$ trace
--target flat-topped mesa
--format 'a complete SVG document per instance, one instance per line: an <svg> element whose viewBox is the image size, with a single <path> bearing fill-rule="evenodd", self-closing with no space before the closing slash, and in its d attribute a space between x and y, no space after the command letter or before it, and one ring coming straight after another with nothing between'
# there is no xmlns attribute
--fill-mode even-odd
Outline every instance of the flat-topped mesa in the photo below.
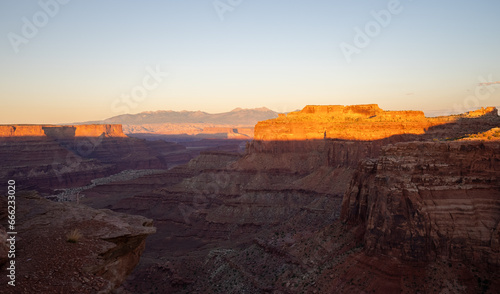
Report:
<svg viewBox="0 0 500 294"><path fill-rule="evenodd" d="M298 113L303 114L327 114L335 116L364 116L368 117L376 115L381 113L384 111L376 104L368 104L366 105L343 106L341 105L309 105L305 107Z"/></svg>
<svg viewBox="0 0 500 294"><path fill-rule="evenodd" d="M427 118L422 111L384 111L375 104L345 106L337 105L310 105L299 111L281 115L277 118L260 122L255 126L255 140L278 141L334 139L372 141L386 138L397 135L425 135L431 127L457 122L463 123L463 119L479 119L498 120L497 109L493 107L484 108L461 115L446 116L434 118Z"/></svg>
<svg viewBox="0 0 500 294"><path fill-rule="evenodd" d="M106 137L126 137L122 130L122 125L118 124L93 124L89 125L0 125L0 137L47 137L61 139L67 139L75 137L99 137L104 135Z"/></svg>
<svg viewBox="0 0 500 294"><path fill-rule="evenodd" d="M122 130L122 124L94 124L90 125L77 125L75 131L75 137L95 137L103 135L109 137L126 137Z"/></svg>
<svg viewBox="0 0 500 294"><path fill-rule="evenodd" d="M45 136L44 132L41 125L0 125L0 137L13 137L30 136L37 137L41 136Z"/></svg>
<svg viewBox="0 0 500 294"><path fill-rule="evenodd" d="M391 121L395 119L418 120L425 120L425 114L421 111L385 111L376 104L368 104L364 105L353 105L349 106L335 105L309 105L299 112L293 112L288 115L302 115L313 114L318 117L327 116L336 120L343 120L362 119L377 118Z"/></svg>

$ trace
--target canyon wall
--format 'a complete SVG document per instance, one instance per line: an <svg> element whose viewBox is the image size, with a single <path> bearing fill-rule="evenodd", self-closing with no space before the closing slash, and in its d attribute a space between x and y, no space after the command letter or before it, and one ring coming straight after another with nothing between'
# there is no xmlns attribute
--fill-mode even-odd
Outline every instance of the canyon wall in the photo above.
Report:
<svg viewBox="0 0 500 294"><path fill-rule="evenodd" d="M126 290L142 293L154 289L162 293L260 293L275 287L269 277L283 274L281 269L284 264L299 275L303 275L306 270L295 263L302 263L300 254L296 257L284 252L278 247L267 243L268 236L280 233L290 246L303 237L301 233L323 227L338 218L343 190L349 182L350 172L345 169L330 167L322 163L314 169L303 166L290 164L291 153L281 156L282 167L274 167L271 163L260 165L274 154L261 154L256 157L252 154L241 155L222 152L205 152L188 164L170 169L163 174L153 175L118 185L99 186L87 192L86 204L110 208L120 212L138 214L154 219L159 232L148 240L148 245L137 269L123 286ZM262 258L255 256L251 262L239 258L264 252L264 247L266 251ZM101 200L102 194L119 200L111 203ZM235 253L226 259L220 255L227 250ZM308 164L317 165L321 159L314 159ZM345 184L325 180L333 177ZM301 153L298 157L307 157L312 153ZM123 198L124 193L133 194ZM229 286L237 281L238 286ZM126 191L122 190L122 185L126 185ZM212 260L222 258L219 263ZM214 277L213 272L221 272Z"/></svg>
<svg viewBox="0 0 500 294"><path fill-rule="evenodd" d="M427 262L439 259L449 259L472 263L478 266L500 266L500 142L416 142L400 143L382 148L382 155L375 160L364 161L354 176L343 200L342 217L344 222L361 225L365 231L364 237L365 249L368 253L383 253L412 262Z"/></svg>

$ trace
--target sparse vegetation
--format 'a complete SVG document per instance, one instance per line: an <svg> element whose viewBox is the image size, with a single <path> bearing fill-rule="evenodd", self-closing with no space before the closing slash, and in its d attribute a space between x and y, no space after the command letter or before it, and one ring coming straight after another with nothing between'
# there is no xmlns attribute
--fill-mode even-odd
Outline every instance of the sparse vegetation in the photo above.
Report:
<svg viewBox="0 0 500 294"><path fill-rule="evenodd" d="M72 231L67 234L66 233L66 238L67 242L72 243L78 243L82 236L81 232L77 229L73 229Z"/></svg>

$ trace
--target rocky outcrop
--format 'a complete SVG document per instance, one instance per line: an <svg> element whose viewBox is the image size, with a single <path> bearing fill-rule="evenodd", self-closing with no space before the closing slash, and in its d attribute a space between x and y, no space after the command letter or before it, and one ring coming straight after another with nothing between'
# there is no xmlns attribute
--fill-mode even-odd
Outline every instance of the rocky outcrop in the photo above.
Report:
<svg viewBox="0 0 500 294"><path fill-rule="evenodd" d="M458 260L478 266L500 266L500 146L498 142L468 141L462 142L418 142L400 143L382 148L382 155L375 160L364 161L353 178L349 189L343 198L342 217L344 222L361 225L365 231L364 237L365 249L368 253L384 253L407 261L426 262L442 259Z"/></svg>
<svg viewBox="0 0 500 294"><path fill-rule="evenodd" d="M65 203L56 203L40 198L36 195L19 193L16 198L17 205L16 216L16 255L15 259L16 273L15 287L7 286L2 274L2 293L107 293L119 286L138 262L145 245L146 236L154 233L156 229L152 225L152 220L139 216L134 216L117 213L107 210L97 210L81 205L73 205ZM6 221L4 216L2 222Z"/></svg>
<svg viewBox="0 0 500 294"><path fill-rule="evenodd" d="M500 139L500 127L496 127L486 131L475 134L471 134L466 136L458 140L465 141L499 141Z"/></svg>

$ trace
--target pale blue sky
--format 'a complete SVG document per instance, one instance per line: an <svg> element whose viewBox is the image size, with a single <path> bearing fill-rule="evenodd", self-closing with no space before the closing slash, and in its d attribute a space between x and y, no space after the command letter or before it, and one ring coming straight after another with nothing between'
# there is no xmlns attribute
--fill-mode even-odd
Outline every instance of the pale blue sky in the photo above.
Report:
<svg viewBox="0 0 500 294"><path fill-rule="evenodd" d="M355 45L356 27L364 31L366 25L376 21L371 12L388 11L388 1L242 0L220 18L212 0L115 1L73 0L64 5L54 0L40 0L49 3L53 16L48 15L37 1L11 0L0 2L0 86L1 94L0 123L59 123L102 119L120 114L154 110L201 110L214 113L228 111L237 107L251 108L264 106L282 112L303 108L306 104L354 104L377 103L384 109L420 109L429 114L463 111L480 106L500 106L500 84L481 90L477 86L481 77L492 82L500 81L500 0L472 1L399 1L398 14L392 14L388 25L373 33L368 45L352 55L349 63L341 49L341 43ZM23 34L24 17L39 30L31 35ZM147 77L157 68L169 74L157 80ZM238 0L220 0L218 3L236 4ZM13 45L13 37L18 43Z"/></svg>

